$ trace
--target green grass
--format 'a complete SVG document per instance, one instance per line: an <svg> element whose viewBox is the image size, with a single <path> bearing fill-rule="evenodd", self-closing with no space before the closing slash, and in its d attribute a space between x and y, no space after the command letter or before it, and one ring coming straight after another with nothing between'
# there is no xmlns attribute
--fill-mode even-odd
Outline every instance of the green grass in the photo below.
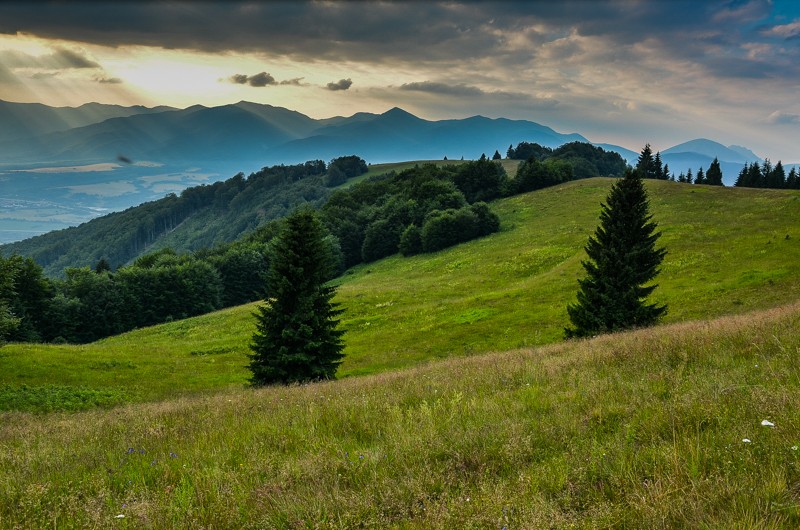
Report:
<svg viewBox="0 0 800 530"><path fill-rule="evenodd" d="M340 377L384 372L441 359L559 342L567 322L566 305L574 300L586 241L596 226L600 207L612 183L607 179L589 179L499 201L492 205L503 221L500 233L434 254L405 258L398 256L355 268L340 279L337 300L342 305L347 356L339 372ZM772 307L800 300L800 192L723 188L648 181L652 210L663 234L661 242L668 250L654 300L669 305L666 323L690 321ZM58 385L102 391L124 388L126 402L151 401L210 390L240 388L246 384L248 343L253 330L252 305L125 334L84 346L10 345L0 349L0 384L16 389L22 385Z"/></svg>
<svg viewBox="0 0 800 530"><path fill-rule="evenodd" d="M68 414L0 413L0 528L596 528L797 528L800 524L800 367L800 304L787 307L704 322L678 324L582 341L449 360L399 371L321 384L255 390L233 389L217 394ZM478 313L464 317L469 321L485 318Z"/></svg>

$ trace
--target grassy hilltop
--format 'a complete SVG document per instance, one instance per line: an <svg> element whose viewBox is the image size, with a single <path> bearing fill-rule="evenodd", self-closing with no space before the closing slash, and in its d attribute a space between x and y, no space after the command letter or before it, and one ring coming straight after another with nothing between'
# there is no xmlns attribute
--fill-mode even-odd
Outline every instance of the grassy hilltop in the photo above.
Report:
<svg viewBox="0 0 800 530"><path fill-rule="evenodd" d="M339 376L381 372L434 360L557 342L567 321L566 304L574 300L585 242L596 226L600 206L612 183L607 179L588 179L495 202L493 206L502 219L501 233L430 255L405 258L399 256L357 267L341 278L337 301L342 303L347 357L340 369ZM661 242L668 250L654 299L670 306L666 322L696 320L760 309L800 300L800 196L799 192L694 186L647 180L653 213L663 234ZM247 377L245 352L253 329L253 304L133 332L81 346L10 345L0 350L5 365L0 384L8 383L0 403L33 403L29 406L73 392L75 409L89 404L155 400L197 391L242 385ZM40 384L70 387L37 389Z"/></svg>
<svg viewBox="0 0 800 530"><path fill-rule="evenodd" d="M797 528L800 524L800 296L800 192L700 187L648 180L652 210L668 250L655 299L671 307L664 326L581 341L561 342L567 304L574 299L583 251L611 182L592 178L496 202L493 206L503 220L501 233L430 255L391 258L356 268L338 280L348 347L339 382L255 390L245 388L247 344L253 329L253 304L141 330L81 346L12 344L0 349L0 409L68 410L54 413L0 412L0 528L577 528L624 527Z"/></svg>

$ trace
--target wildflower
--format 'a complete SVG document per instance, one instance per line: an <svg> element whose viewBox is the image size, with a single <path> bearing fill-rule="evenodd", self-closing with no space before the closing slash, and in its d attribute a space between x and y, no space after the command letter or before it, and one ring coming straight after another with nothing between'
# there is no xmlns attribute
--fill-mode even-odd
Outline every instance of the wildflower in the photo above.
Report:
<svg viewBox="0 0 800 530"><path fill-rule="evenodd" d="M172 452L170 452L169 455L171 458L176 458L179 456L176 453Z"/></svg>
<svg viewBox="0 0 800 530"><path fill-rule="evenodd" d="M743 438L742 441L744 443L751 443L751 440L747 438Z"/></svg>
<svg viewBox="0 0 800 530"><path fill-rule="evenodd" d="M791 450L796 451L798 450L798 446L796 445L795 445L791 447Z"/></svg>
<svg viewBox="0 0 800 530"><path fill-rule="evenodd" d="M125 518L125 515L123 514L119 514L114 517L117 519L121 519Z"/></svg>
<svg viewBox="0 0 800 530"><path fill-rule="evenodd" d="M764 426L770 427L774 427L774 423L770 422L771 421L764 419L766 420L762 420L761 425Z"/></svg>
<svg viewBox="0 0 800 530"><path fill-rule="evenodd" d="M127 451L127 454L131 454L135 452L135 449L133 447L129 447Z"/></svg>

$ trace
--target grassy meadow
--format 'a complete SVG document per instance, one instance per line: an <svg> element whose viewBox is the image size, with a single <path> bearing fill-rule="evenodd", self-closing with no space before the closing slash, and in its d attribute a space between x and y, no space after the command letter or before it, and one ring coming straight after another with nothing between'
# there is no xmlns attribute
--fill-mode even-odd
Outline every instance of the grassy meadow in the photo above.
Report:
<svg viewBox="0 0 800 530"><path fill-rule="evenodd" d="M654 299L671 308L663 326L577 341L561 341L568 303L574 300L585 241L593 231L611 180L589 179L499 201L492 205L503 221L500 233L431 255L396 257L357 267L338 280L347 353L338 381L290 387L247 389L247 354L255 304L135 331L86 345L9 344L0 350L0 528L497 528L800 528L800 224L800 192L720 188L648 181L652 210L668 252Z"/></svg>
<svg viewBox="0 0 800 530"><path fill-rule="evenodd" d="M445 358L460 357L559 342L567 322L566 305L574 299L584 257L583 246L596 225L600 206L612 183L608 179L586 179L492 203L503 221L500 233L437 253L406 258L397 256L355 268L339 279L337 300L346 311L343 318L347 354L338 377L379 373ZM668 250L654 300L670 305L666 323L690 321L772 307L800 300L800 193L791 191L720 188L648 180L652 211L663 234L661 242ZM153 401L207 391L243 387L248 377L246 352L253 329L253 304L137 331L82 346L13 344L0 349L4 369L0 375L0 410L76 410L134 402Z"/></svg>
<svg viewBox="0 0 800 530"><path fill-rule="evenodd" d="M320 384L252 390L242 389L83 412L39 415L18 412L0 413L0 527L7 528L624 528L797 528L800 524L800 365L800 304L701 322L686 322L598 338L441 361L402 370Z"/></svg>

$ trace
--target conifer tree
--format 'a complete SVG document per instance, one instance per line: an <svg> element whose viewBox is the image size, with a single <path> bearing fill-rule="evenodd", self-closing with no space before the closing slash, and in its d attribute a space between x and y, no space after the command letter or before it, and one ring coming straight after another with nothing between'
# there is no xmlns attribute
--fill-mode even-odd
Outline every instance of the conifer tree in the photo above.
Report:
<svg viewBox="0 0 800 530"><path fill-rule="evenodd" d="M711 164L706 172L705 179L705 183L710 185L723 186L722 173L721 167L718 159L715 157Z"/></svg>
<svg viewBox="0 0 800 530"><path fill-rule="evenodd" d="M766 188L781 189L786 186L786 174L781 161L779 160L776 165L767 172L765 167L764 184Z"/></svg>
<svg viewBox="0 0 800 530"><path fill-rule="evenodd" d="M749 170L749 166L746 162L738 175L734 185L736 187L742 187L746 186L748 175Z"/></svg>
<svg viewBox="0 0 800 530"><path fill-rule="evenodd" d="M686 176L686 183L690 184L694 183L694 178L693 173L691 168L690 167L687 171Z"/></svg>
<svg viewBox="0 0 800 530"><path fill-rule="evenodd" d="M330 279L333 263L330 248L325 241L325 230L314 212L309 209L300 209L286 218L284 229L275 241L268 279L271 297L256 312L256 331L252 338L250 359L251 383L257 385L313 381L333 378L343 356L342 331L337 329L340 311L332 301L336 288L324 284Z"/></svg>
<svg viewBox="0 0 800 530"><path fill-rule="evenodd" d="M638 159L636 169L641 172L643 178L656 178L655 167L655 162L650 145L648 142L642 150Z"/></svg>
<svg viewBox="0 0 800 530"><path fill-rule="evenodd" d="M664 175L664 170L662 165L662 161L660 156L660 152L656 152L654 159L654 163L653 178L666 180L666 177Z"/></svg>
<svg viewBox="0 0 800 530"><path fill-rule="evenodd" d="M675 175L670 172L669 165L665 163L663 170L663 178L666 180L675 181Z"/></svg>
<svg viewBox="0 0 800 530"><path fill-rule="evenodd" d="M791 189L800 189L800 176L798 176L797 168L792 167L788 175L786 182L786 188Z"/></svg>
<svg viewBox="0 0 800 530"><path fill-rule="evenodd" d="M582 263L587 276L580 280L576 304L568 305L567 310L573 327L564 329L567 337L585 337L601 333L652 325L666 312L666 306L645 303L645 299L653 292L657 285L646 285L656 277L666 251L655 246L660 233L655 232L657 226L649 212L649 203L640 172L628 170L624 178L614 184L601 211L600 224L585 247L589 259Z"/></svg>
<svg viewBox="0 0 800 530"><path fill-rule="evenodd" d="M695 184L707 184L706 178L702 167L701 166L698 170L695 180Z"/></svg>

